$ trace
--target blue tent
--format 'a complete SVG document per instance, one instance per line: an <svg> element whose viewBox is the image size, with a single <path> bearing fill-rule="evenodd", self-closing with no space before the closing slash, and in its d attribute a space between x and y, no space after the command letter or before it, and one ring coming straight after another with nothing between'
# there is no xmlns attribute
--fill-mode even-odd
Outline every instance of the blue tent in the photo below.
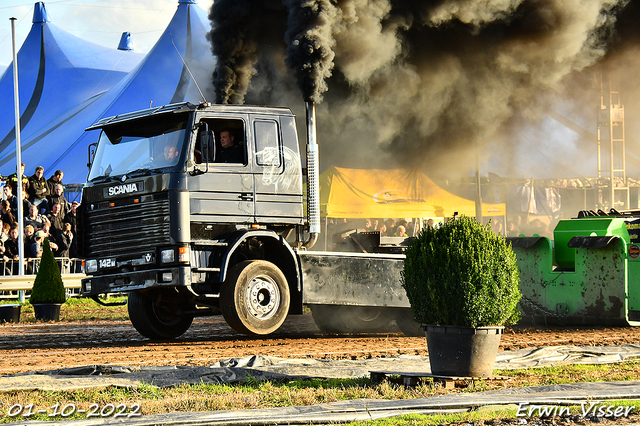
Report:
<svg viewBox="0 0 640 426"><path fill-rule="evenodd" d="M74 96L73 101L58 107L54 118L42 118L36 114L30 121L37 121L38 127L21 135L22 149L22 159L26 166L26 173L30 174L37 165L44 166L46 177L58 169L64 171L64 183L83 183L88 175L86 165L88 145L98 140L97 131L85 132L85 128L101 118L147 108L151 105L159 105L184 101L196 103L202 100L199 88L205 93L211 92L211 74L215 64L206 35L210 28L206 12L195 4L195 0L179 0L177 10L168 26L150 52L130 72L101 91L85 92L83 96ZM12 141L0 147L0 173L4 175L15 171L15 145ZM59 78L56 85L58 90L75 91L64 78ZM118 54L128 55L132 52L114 51Z"/></svg>
<svg viewBox="0 0 640 426"><path fill-rule="evenodd" d="M32 27L18 54L20 101L21 135L27 138L49 123L54 122L60 114L88 98L95 96L105 91L121 80L142 60L143 56L126 50L109 49L83 40L64 31L52 24L43 3L35 3ZM9 157L15 159L15 133L13 69L11 64L0 78L0 99L6 100L1 104L0 123L0 160ZM0 173L4 175L15 171L15 163L0 168ZM25 172L32 172L34 165Z"/></svg>

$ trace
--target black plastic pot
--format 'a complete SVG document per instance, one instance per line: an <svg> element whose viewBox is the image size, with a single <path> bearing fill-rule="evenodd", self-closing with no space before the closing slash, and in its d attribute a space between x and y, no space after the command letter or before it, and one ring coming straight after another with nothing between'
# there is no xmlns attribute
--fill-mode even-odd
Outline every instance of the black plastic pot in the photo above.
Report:
<svg viewBox="0 0 640 426"><path fill-rule="evenodd" d="M430 365L432 374L445 376L468 377L488 377L492 376L501 336L505 327L467 327L423 325L426 333Z"/></svg>
<svg viewBox="0 0 640 426"><path fill-rule="evenodd" d="M33 304L34 308L35 318L36 320L47 321L59 321L60 317L60 313L61 303L36 303L38 304Z"/></svg>
<svg viewBox="0 0 640 426"><path fill-rule="evenodd" d="M21 305L19 304L4 304L0 306L0 323L9 322L17 323L20 321Z"/></svg>

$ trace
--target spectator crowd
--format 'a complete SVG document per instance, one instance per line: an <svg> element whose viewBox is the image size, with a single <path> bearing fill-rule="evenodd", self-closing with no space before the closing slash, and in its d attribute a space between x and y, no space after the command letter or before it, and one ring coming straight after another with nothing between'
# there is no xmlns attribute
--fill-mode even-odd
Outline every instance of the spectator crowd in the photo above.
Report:
<svg viewBox="0 0 640 426"><path fill-rule="evenodd" d="M29 176L25 175L25 165L22 163L22 201L22 205L24 232L24 256L29 266L29 260L41 257L44 239L49 239L50 247L56 257L76 257L76 213L79 205L76 201L69 203L64 195L63 172L58 169L48 180L44 176L44 169L40 166L35 168L33 175ZM3 180L4 184L2 198L0 202L0 255L5 265L5 272L14 273L18 269L15 261L19 259L18 194L18 178L16 172Z"/></svg>

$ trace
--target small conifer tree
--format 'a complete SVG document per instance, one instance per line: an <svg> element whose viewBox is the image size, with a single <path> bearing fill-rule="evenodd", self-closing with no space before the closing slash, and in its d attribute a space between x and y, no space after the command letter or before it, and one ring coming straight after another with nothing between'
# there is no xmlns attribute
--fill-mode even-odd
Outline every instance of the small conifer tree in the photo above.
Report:
<svg viewBox="0 0 640 426"><path fill-rule="evenodd" d="M43 252L40 264L33 287L30 299L30 304L45 303L64 303L66 299L66 294L60 271L50 247L49 241L45 237L43 245Z"/></svg>

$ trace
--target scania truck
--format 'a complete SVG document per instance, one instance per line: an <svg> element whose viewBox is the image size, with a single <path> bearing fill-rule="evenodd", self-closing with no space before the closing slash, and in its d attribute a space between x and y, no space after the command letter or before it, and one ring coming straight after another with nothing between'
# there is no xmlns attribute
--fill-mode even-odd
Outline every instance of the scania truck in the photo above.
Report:
<svg viewBox="0 0 640 426"><path fill-rule="evenodd" d="M399 280L404 256L398 254L310 252L320 233L318 170L318 147L315 135L315 106L307 102L307 161L304 175L294 115L289 108L178 103L111 117L95 122L88 130L100 129L99 141L89 151L89 175L82 196L78 244L85 261L86 278L82 283L82 294L103 303L100 295L127 292L130 321L143 336L153 339L175 339L189 329L194 317L222 314L226 322L239 332L251 335L267 335L277 330L288 315L303 314L303 305L308 305L319 328L329 332L383 331L395 322L408 334L419 333L419 327L412 320L408 301ZM236 145L243 159L233 163L218 161L223 148L219 135L224 132Z"/></svg>

